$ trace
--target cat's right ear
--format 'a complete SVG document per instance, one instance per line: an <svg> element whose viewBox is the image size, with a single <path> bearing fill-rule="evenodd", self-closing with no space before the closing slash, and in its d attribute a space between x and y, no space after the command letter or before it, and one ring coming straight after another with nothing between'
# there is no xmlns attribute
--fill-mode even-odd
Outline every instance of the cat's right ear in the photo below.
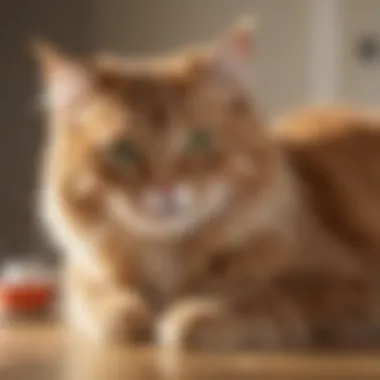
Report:
<svg viewBox="0 0 380 380"><path fill-rule="evenodd" d="M215 50L212 58L212 68L217 77L221 79L229 79L236 90L248 91L252 83L253 63L253 57L255 48L257 25L256 18L245 16L237 20L215 43Z"/></svg>
<svg viewBox="0 0 380 380"><path fill-rule="evenodd" d="M91 87L91 76L89 70L75 59L59 51L46 42L39 40L35 40L32 44L32 51L40 66L44 87L44 102L47 107L57 110L70 108L74 105L88 93Z"/></svg>

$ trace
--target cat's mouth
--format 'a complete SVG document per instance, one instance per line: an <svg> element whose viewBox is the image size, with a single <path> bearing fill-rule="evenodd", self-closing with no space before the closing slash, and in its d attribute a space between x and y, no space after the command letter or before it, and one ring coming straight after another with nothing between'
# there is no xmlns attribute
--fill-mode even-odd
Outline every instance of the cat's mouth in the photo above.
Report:
<svg viewBox="0 0 380 380"><path fill-rule="evenodd" d="M144 207L138 207L127 197L123 193L117 192L113 192L108 198L108 210L111 217L123 225L128 231L146 238L161 239L168 239L178 237L192 232L219 215L225 208L229 201L231 192L228 186L224 183L213 184L203 195L202 198L187 204L186 207L180 207L172 201L168 200L161 204L157 212L151 213Z"/></svg>

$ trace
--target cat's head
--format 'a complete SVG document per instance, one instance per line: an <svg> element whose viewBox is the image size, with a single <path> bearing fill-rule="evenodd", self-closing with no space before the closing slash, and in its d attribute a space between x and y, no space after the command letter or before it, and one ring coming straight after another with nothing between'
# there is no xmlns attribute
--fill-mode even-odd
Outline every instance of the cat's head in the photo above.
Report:
<svg viewBox="0 0 380 380"><path fill-rule="evenodd" d="M240 24L205 48L189 50L160 59L126 60L104 56L93 59L86 63L71 59L45 47L39 49L46 85L48 107L54 143L56 139L64 140L64 148L60 154L62 172L67 173L67 186L78 190L78 198L92 191L102 191L109 213L121 219L129 229L147 236L163 237L181 235L219 216L242 191L255 191L264 180L268 158L265 140L252 104L250 74L253 69L251 59L254 38L252 24Z"/></svg>

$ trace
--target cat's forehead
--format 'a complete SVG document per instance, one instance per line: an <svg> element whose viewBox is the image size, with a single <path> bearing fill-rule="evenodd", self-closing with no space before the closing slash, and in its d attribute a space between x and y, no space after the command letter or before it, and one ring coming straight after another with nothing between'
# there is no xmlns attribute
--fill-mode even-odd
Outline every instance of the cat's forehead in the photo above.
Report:
<svg viewBox="0 0 380 380"><path fill-rule="evenodd" d="M228 105L228 98L232 93L221 86L221 82L213 81L203 60L204 66L198 61L196 66L191 60L182 60L173 64L172 61L160 63L152 62L137 64L116 64L101 67L98 74L103 88L112 96L116 96L124 105L125 109L131 117L143 118L147 122L152 125L162 126L173 120L192 118L207 118L220 113L220 109Z"/></svg>
<svg viewBox="0 0 380 380"><path fill-rule="evenodd" d="M231 102L231 96L237 92L230 90L229 83L219 76L216 79L210 66L210 57L204 54L179 55L172 57L166 57L162 59L128 60L112 57L96 59L92 67L97 84L95 88L98 93L100 101L94 103L91 110L87 113L92 120L88 124L101 124L100 129L105 129L105 133L113 135L121 133L150 135L163 132L169 132L187 131L200 125L217 128L222 124Z"/></svg>
<svg viewBox="0 0 380 380"><path fill-rule="evenodd" d="M177 106L186 101L199 82L199 76L196 76L187 61L182 59L169 59L157 62L155 60L118 62L114 60L110 62L102 62L98 64L96 74L101 85L105 89L123 98L130 106L135 108L142 107L166 108L176 104Z"/></svg>

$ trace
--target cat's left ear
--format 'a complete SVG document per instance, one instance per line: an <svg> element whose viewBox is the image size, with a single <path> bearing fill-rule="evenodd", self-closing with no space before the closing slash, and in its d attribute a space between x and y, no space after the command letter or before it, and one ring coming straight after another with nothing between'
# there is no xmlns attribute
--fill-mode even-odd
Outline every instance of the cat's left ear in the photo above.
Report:
<svg viewBox="0 0 380 380"><path fill-rule="evenodd" d="M46 42L38 40L32 42L32 51L40 66L44 88L44 97L43 102L47 107L55 110L66 109L74 105L84 97L89 92L91 85L91 76L88 68L77 60L59 51Z"/></svg>
<svg viewBox="0 0 380 380"><path fill-rule="evenodd" d="M253 69L253 57L254 53L257 27L257 23L255 19L250 17L245 17L238 20L216 43L212 59L212 69L214 73L231 81L232 84L243 90L248 90L252 83Z"/></svg>

